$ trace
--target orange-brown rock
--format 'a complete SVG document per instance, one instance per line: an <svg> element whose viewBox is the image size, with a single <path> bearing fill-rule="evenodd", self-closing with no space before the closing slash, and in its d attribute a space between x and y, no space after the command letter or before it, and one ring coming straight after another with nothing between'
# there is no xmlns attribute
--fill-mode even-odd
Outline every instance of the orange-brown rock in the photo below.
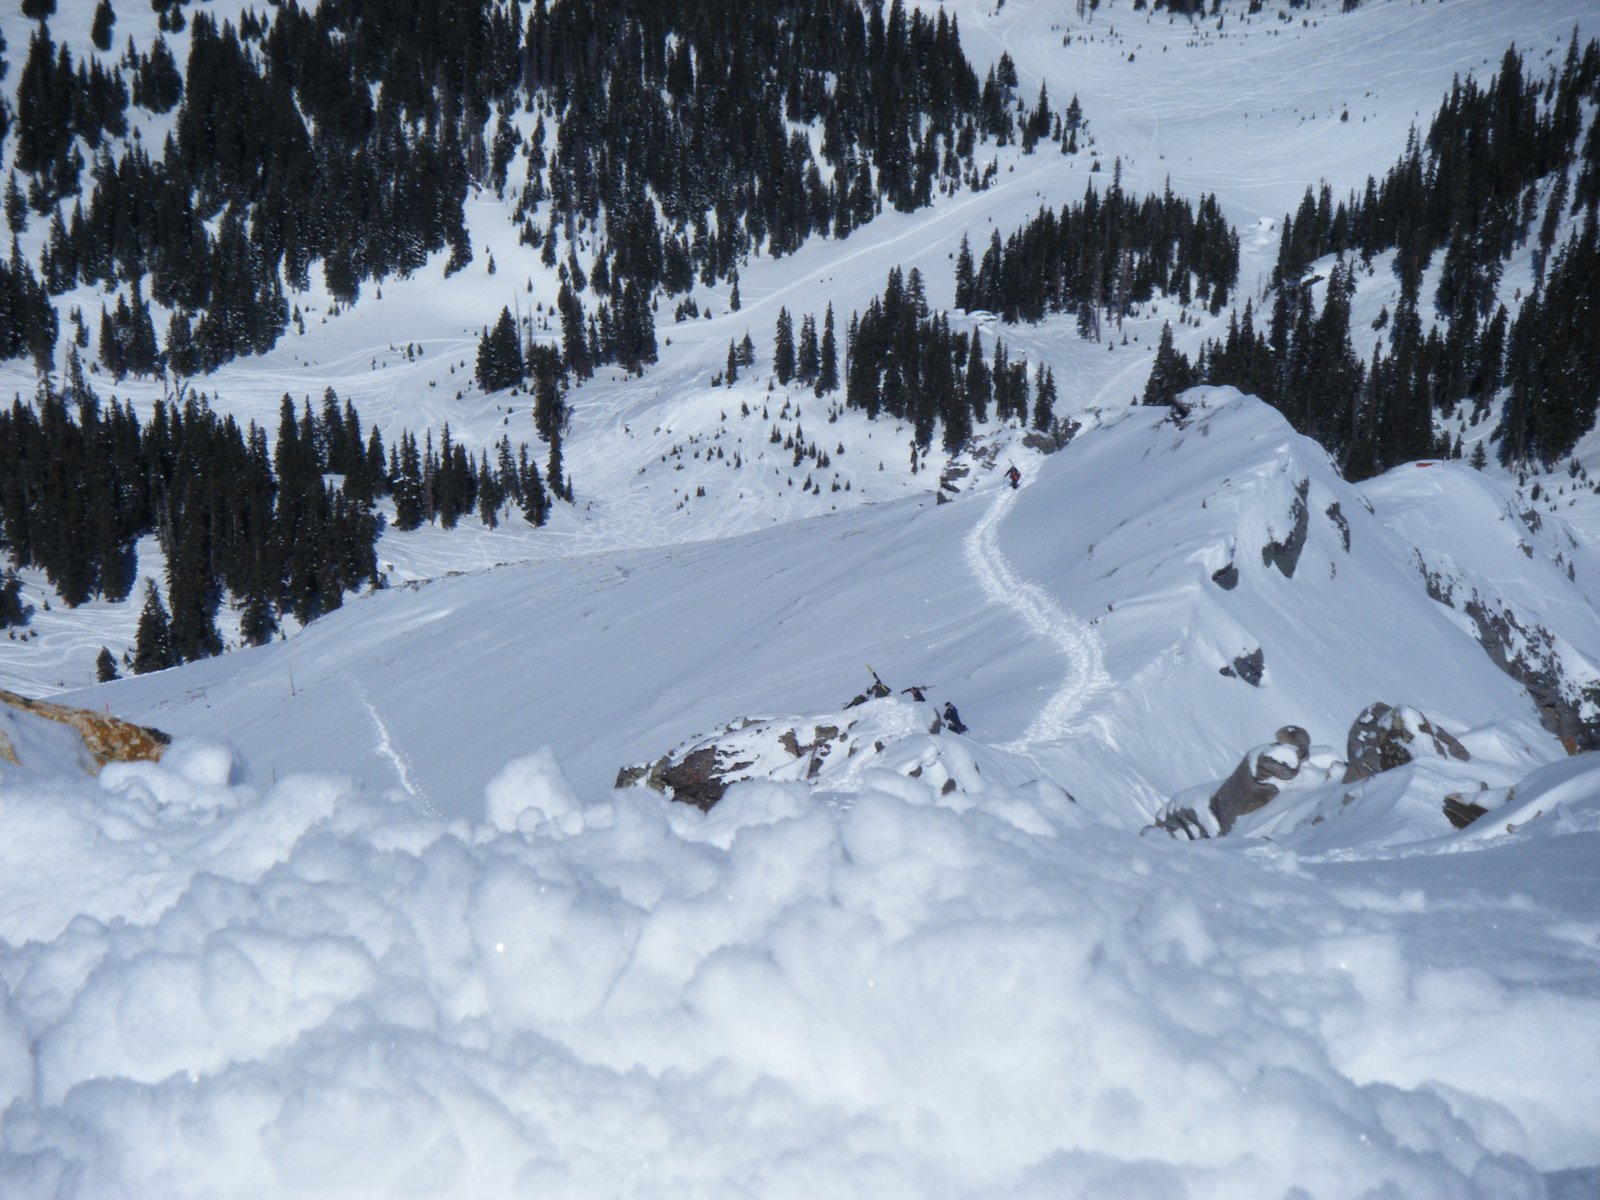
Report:
<svg viewBox="0 0 1600 1200"><path fill-rule="evenodd" d="M157 761L171 741L170 735L153 728L137 725L105 714L44 701L35 701L0 688L0 703L48 720L67 725L78 733L97 768L112 762ZM17 759L8 739L0 733L0 758L15 764Z"/></svg>

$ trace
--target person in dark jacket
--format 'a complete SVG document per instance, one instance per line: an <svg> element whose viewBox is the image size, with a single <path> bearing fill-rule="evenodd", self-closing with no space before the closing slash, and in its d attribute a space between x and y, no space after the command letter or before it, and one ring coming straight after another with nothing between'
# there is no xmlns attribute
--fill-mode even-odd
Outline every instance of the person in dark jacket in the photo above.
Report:
<svg viewBox="0 0 1600 1200"><path fill-rule="evenodd" d="M959 715L953 703L947 701L943 710L943 718L948 728L954 733L961 734L967 732L968 727L960 720Z"/></svg>

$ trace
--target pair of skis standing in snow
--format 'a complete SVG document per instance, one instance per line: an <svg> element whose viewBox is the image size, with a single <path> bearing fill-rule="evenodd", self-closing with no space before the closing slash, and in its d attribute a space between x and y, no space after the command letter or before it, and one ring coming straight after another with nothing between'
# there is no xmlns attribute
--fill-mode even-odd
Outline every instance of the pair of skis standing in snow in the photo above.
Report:
<svg viewBox="0 0 1600 1200"><path fill-rule="evenodd" d="M866 691L856 696L843 707L849 709L867 703L869 699L884 698L892 695L892 689L884 683L873 668L869 664L868 669L874 682ZM942 718L946 726L953 732L960 734L967 732L968 727L961 721L958 713L952 702L947 701L942 711ZM903 694L909 694L915 702L926 703L926 693L931 685L914 685L901 690Z"/></svg>

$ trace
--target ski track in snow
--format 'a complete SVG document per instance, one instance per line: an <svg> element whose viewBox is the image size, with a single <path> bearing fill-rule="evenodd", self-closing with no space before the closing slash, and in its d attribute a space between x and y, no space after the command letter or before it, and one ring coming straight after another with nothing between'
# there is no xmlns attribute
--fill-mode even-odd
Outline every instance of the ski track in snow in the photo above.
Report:
<svg viewBox="0 0 1600 1200"><path fill-rule="evenodd" d="M404 790L432 817L443 820L442 816L415 784L409 762L404 753L395 747L386 724L363 689L358 687L357 693L370 718L378 738L377 753L390 762Z"/></svg>
<svg viewBox="0 0 1600 1200"><path fill-rule="evenodd" d="M998 545L998 529L1014 507L1021 490L1005 487L964 542L967 565L990 601L1013 610L1032 631L1055 644L1068 659L1067 680L1019 738L1003 748L1020 751L1040 742L1059 740L1067 736L1075 719L1090 702L1110 685L1104 668L1102 647L1097 633L1082 619L1062 608L1046 591L1020 578Z"/></svg>

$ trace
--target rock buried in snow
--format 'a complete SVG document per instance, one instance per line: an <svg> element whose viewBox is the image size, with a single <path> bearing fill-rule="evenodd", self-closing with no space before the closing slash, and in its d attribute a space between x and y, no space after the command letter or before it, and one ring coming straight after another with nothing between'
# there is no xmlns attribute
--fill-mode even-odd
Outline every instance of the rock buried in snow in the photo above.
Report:
<svg viewBox="0 0 1600 1200"><path fill-rule="evenodd" d="M648 764L622 767L614 785L620 789L642 783L675 799L709 812L733 783L759 778L815 779L827 759L836 752L847 754L854 748L846 748L855 721L742 718L707 737L686 743Z"/></svg>
<svg viewBox="0 0 1600 1200"><path fill-rule="evenodd" d="M1443 813L1455 829L1460 830L1465 828L1481 817L1487 814L1489 810L1482 805L1467 800L1459 793L1452 793L1446 797L1443 803Z"/></svg>
<svg viewBox="0 0 1600 1200"><path fill-rule="evenodd" d="M1236 656L1230 665L1219 668L1219 674L1228 677L1236 677L1253 687L1259 687L1264 673L1264 651L1259 647L1249 653Z"/></svg>
<svg viewBox="0 0 1600 1200"><path fill-rule="evenodd" d="M742 718L710 734L691 737L654 761L620 768L614 785L619 788L643 785L707 812L717 804L733 784L751 780L809 783L821 788L849 787L862 771L873 768L919 780L942 795L980 792L985 786L975 762L957 738L936 737L944 728L934 705L892 697L871 697L842 712L813 717Z"/></svg>
<svg viewBox="0 0 1600 1200"><path fill-rule="evenodd" d="M1240 817L1263 807L1279 794L1278 784L1294 779L1298 774L1309 746L1309 737L1298 726L1286 726L1279 730L1275 743L1248 752L1209 802L1209 807L1217 822L1220 834L1227 834Z"/></svg>
<svg viewBox="0 0 1600 1200"><path fill-rule="evenodd" d="M1419 756L1446 757L1468 762L1471 756L1456 738L1436 725L1417 709L1377 702L1363 710L1349 730L1344 783L1355 782L1412 761Z"/></svg>
<svg viewBox="0 0 1600 1200"><path fill-rule="evenodd" d="M171 737L161 731L88 710L30 699L0 688L0 704L22 713L61 725L73 730L81 741L94 771L112 762L158 761L171 741ZM21 766L20 756L11 738L0 729L0 760Z"/></svg>

